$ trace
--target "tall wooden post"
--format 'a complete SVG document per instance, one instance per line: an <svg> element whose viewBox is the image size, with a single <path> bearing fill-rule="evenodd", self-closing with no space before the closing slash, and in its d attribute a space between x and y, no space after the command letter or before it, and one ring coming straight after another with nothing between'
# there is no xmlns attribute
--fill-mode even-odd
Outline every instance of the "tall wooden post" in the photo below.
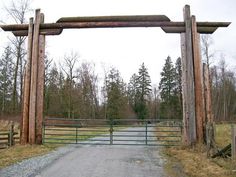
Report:
<svg viewBox="0 0 236 177"><path fill-rule="evenodd" d="M196 130L197 136L197 140L199 143L203 143L203 129L204 111L204 103L203 94L204 96L203 89L203 85L202 66L201 58L200 43L200 36L198 32L197 31L197 27L195 15L191 17L192 25L192 37L193 53L193 57L194 75L195 101L196 125L197 129Z"/></svg>
<svg viewBox="0 0 236 177"><path fill-rule="evenodd" d="M21 124L21 133L20 140L21 144L25 144L28 143L29 125L29 109L30 93L30 89L31 71L32 53L33 32L33 18L30 18L29 22L28 35L28 39L27 58L27 63L24 76L24 81L23 102L23 106Z"/></svg>
<svg viewBox="0 0 236 177"><path fill-rule="evenodd" d="M232 125L231 129L232 135L232 141L231 145L232 157L233 160L236 160L236 125Z"/></svg>
<svg viewBox="0 0 236 177"><path fill-rule="evenodd" d="M213 123L212 108L211 97L210 80L209 75L209 71L208 67L204 62L203 65L203 70L204 86L204 92L205 108L205 116L206 122Z"/></svg>
<svg viewBox="0 0 236 177"><path fill-rule="evenodd" d="M215 136L213 120L212 111L211 96L211 92L209 74L209 70L208 66L204 63L203 64L203 72L204 98L205 106L204 104L205 124L205 131L206 135L205 137L205 141L207 145L207 156L211 157L210 156L215 153L216 147L215 140Z"/></svg>
<svg viewBox="0 0 236 177"><path fill-rule="evenodd" d="M194 81L193 60L192 36L192 27L190 13L190 6L186 5L184 8L185 33L181 33L181 43L182 65L182 85L183 107L183 111L184 135L183 139L185 144L188 145L194 144L196 141L196 130L195 109L195 94Z"/></svg>
<svg viewBox="0 0 236 177"><path fill-rule="evenodd" d="M39 36L40 18L40 11L41 10L37 9L35 15L34 31L33 38L33 44L32 57L31 76L30 96L29 115L29 143L31 144L35 144L35 139L36 133L35 128L36 130L36 107L37 89L37 84L38 66L38 62L39 44Z"/></svg>
<svg viewBox="0 0 236 177"><path fill-rule="evenodd" d="M44 85L45 67L44 63L45 55L45 35L40 35L39 38L39 51L38 64L38 68L37 87L37 91L36 110L36 143L38 144L42 144L42 130L43 116L44 92ZM41 13L40 15L41 19L41 23L44 23L44 14Z"/></svg>

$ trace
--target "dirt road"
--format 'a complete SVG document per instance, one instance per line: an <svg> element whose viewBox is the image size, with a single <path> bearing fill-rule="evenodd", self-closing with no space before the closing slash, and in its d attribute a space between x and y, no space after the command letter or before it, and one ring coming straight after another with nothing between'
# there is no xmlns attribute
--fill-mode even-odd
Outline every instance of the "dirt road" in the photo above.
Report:
<svg viewBox="0 0 236 177"><path fill-rule="evenodd" d="M54 162L39 173L37 177L164 177L163 165L163 161L159 155L158 156L157 148L153 147L115 146L84 146L76 148L73 152L66 155Z"/></svg>
<svg viewBox="0 0 236 177"><path fill-rule="evenodd" d="M88 145L86 146L77 146L74 151L70 152L47 167L41 171L38 175L38 177L163 177L164 175L163 165L164 165L163 159L160 156L158 150L161 147L135 146L123 146L119 145L107 146L100 146ZM140 142L140 138L136 138L138 143L144 143ZM136 132L137 135L140 135L140 132ZM122 143L131 143L126 141L127 142L119 142ZM135 130L138 128L130 128ZM133 144L134 142L130 142Z"/></svg>
<svg viewBox="0 0 236 177"><path fill-rule="evenodd" d="M139 145L135 146L131 145L91 145L68 145L46 155L39 157L35 157L9 167L0 171L0 176L3 177L70 177L166 177L164 170L164 162L163 157L160 156L160 147L152 146L145 146ZM136 142L143 144L145 140L140 140L140 138L134 139L134 137L129 137L133 139L132 144ZM144 132L134 132L134 134L139 135ZM119 143L130 143L129 141L121 142ZM95 143L99 143L99 141L92 141ZM136 128L129 128L135 131Z"/></svg>

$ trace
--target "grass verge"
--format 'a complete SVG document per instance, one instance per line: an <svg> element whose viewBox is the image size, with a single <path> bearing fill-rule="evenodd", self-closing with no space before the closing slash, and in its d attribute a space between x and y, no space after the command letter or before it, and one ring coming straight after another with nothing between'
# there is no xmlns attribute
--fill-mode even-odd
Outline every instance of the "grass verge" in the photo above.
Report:
<svg viewBox="0 0 236 177"><path fill-rule="evenodd" d="M48 152L53 150L58 146L53 145L47 146L49 145L15 145L15 146L5 149L1 149L0 152L0 169L15 163L31 157L38 156L48 153Z"/></svg>
<svg viewBox="0 0 236 177"><path fill-rule="evenodd" d="M164 154L167 159L166 167L165 167L170 176L177 177L181 170L186 176L191 177L236 177L236 162L232 162L231 159L215 158L216 159L207 158L206 150L205 146L196 145L195 147L189 148L185 147L171 148L166 148L162 150ZM230 143L230 125L226 125L220 124L222 125L216 125L216 142L219 147L224 147ZM183 176L185 175L180 175Z"/></svg>

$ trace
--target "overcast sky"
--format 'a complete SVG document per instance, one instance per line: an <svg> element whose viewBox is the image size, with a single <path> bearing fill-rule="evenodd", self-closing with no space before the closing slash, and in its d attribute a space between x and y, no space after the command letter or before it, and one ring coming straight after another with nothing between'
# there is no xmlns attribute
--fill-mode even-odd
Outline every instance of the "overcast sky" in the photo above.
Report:
<svg viewBox="0 0 236 177"><path fill-rule="evenodd" d="M179 34L166 34L159 28L116 28L114 29L78 29L74 30L70 29L64 30L60 36L53 36L47 37L47 50L52 58L57 61L63 58L64 54L72 50L78 52L80 56L80 62L86 60L96 62L97 71L101 73L103 62L107 66L114 66L119 69L123 78L128 82L131 75L137 71L143 61L148 68L153 84L159 83L159 76L165 60L168 55L174 60L180 56L180 38ZM112 15L166 15L173 21L183 21L183 6L188 3L191 7L191 13L196 16L197 21L229 21L233 23L227 28L220 28L212 35L214 42L213 49L216 54L216 62L223 53L227 61L234 65L236 58L235 48L236 44L236 0L156 0L59 0L33 0L32 6L34 9L39 8L45 15L45 22L56 22L60 17L73 16L89 16ZM6 33L0 30L0 47L2 48L6 43ZM11 0L1 0L0 5L7 4Z"/></svg>

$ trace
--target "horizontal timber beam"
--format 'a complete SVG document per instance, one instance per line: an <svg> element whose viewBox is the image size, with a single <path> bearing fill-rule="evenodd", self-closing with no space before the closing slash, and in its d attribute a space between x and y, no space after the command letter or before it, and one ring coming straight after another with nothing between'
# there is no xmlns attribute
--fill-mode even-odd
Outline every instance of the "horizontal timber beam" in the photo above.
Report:
<svg viewBox="0 0 236 177"><path fill-rule="evenodd" d="M167 33L180 33L185 32L185 27L161 27L164 32ZM210 34L214 33L217 29L219 27L210 27L198 26L197 28L197 32L199 33Z"/></svg>
<svg viewBox="0 0 236 177"><path fill-rule="evenodd" d="M138 21L160 21L158 22L165 21L170 21L170 20L167 16L163 15L136 15L132 16L132 15L130 16L100 16L76 17L63 17L58 20L57 23L60 22L109 22L128 21L133 21L131 22Z"/></svg>
<svg viewBox="0 0 236 177"><path fill-rule="evenodd" d="M184 22L175 22L169 21L168 17L162 15L160 16L113 16L107 17L103 16L99 17L64 17L59 19L57 23L45 23L40 25L40 34L49 35L59 35L63 29L88 28L108 28L131 27L161 27L164 32L169 33L180 33L185 32L185 26ZM230 25L230 22L197 22L197 33L207 33L209 34L214 32L219 27L226 27ZM11 25L0 25L1 28L5 31L11 31L17 36L23 36L27 34L28 30L28 24L15 24ZM114 21L108 21L112 19Z"/></svg>
<svg viewBox="0 0 236 177"><path fill-rule="evenodd" d="M41 29L39 34L42 35L60 35L62 33L63 29ZM27 36L28 34L28 30L20 30L18 31L12 31L12 33L16 36Z"/></svg>
<svg viewBox="0 0 236 177"><path fill-rule="evenodd" d="M80 28L104 28L123 27L156 27L173 26L171 27L180 26L184 26L184 23L182 22L148 22L150 21L144 22L134 22L136 21L129 22L124 21L120 22L73 22L53 23L48 23L42 24L40 25L40 29L61 29ZM15 24L11 25L0 25L1 28L5 31L10 31L27 30L28 28L28 24Z"/></svg>

